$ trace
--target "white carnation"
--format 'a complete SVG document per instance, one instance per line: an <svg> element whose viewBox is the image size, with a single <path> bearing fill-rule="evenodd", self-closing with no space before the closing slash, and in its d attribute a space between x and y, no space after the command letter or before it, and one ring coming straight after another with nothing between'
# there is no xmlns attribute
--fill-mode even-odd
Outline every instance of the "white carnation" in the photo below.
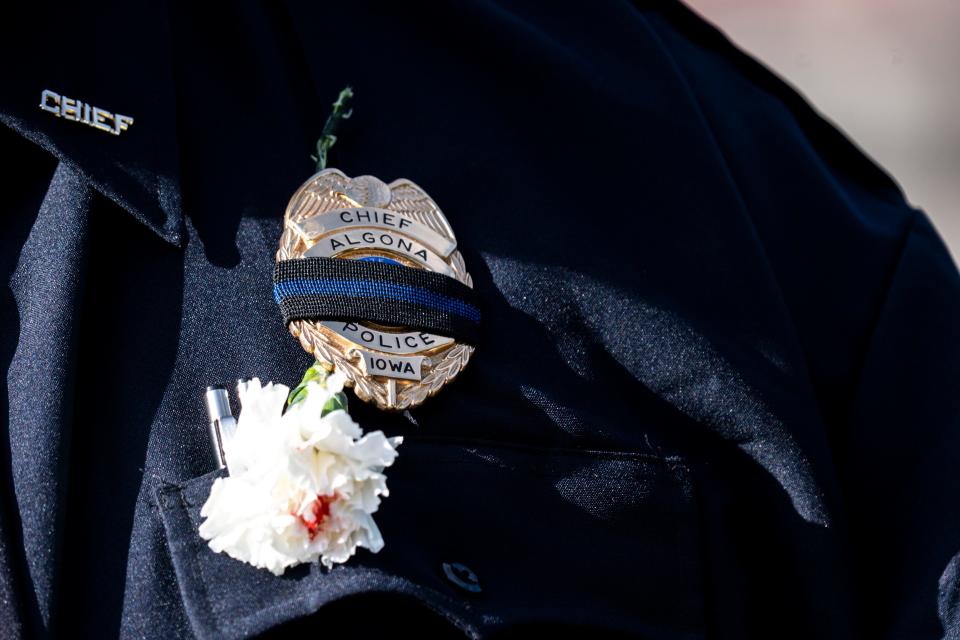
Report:
<svg viewBox="0 0 960 640"><path fill-rule="evenodd" d="M388 438L380 431L363 434L358 424L341 408L320 417L325 403L343 387L343 377L333 373L322 383L313 380L308 383L306 398L283 410L290 390L285 385L269 383L263 387L255 377L241 394L241 409L234 437L223 444L229 476L216 479L200 514L206 518L199 528L200 535L209 542L210 548L280 575L289 566L318 559L327 567L346 561L360 545L376 553L385 543L371 515L379 507L380 497L388 495L383 469L394 462L402 436Z"/></svg>

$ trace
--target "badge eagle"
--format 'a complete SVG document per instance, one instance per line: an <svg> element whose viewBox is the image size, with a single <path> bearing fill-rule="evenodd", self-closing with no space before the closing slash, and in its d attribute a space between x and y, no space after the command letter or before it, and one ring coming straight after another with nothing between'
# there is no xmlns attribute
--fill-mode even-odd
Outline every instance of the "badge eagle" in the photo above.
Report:
<svg viewBox="0 0 960 640"><path fill-rule="evenodd" d="M413 181L401 178L387 184L370 174L351 178L335 168L325 168L312 176L291 196L284 215L284 227L276 256L277 261L315 257L379 262L435 272L448 276L472 289L473 284L448 221L435 201ZM359 319L316 319L302 318L289 321L288 330L326 368L340 370L358 397L388 411L414 408L454 379L468 362L475 347L446 335Z"/></svg>

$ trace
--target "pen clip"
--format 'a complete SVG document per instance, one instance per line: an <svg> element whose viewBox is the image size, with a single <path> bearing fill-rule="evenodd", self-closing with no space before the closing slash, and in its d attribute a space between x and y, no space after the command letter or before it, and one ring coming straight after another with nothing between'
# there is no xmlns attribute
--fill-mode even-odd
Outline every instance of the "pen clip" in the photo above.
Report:
<svg viewBox="0 0 960 640"><path fill-rule="evenodd" d="M226 451L229 447L229 442L225 447L225 441L232 437L236 423L231 412L229 395L225 387L220 384L206 387L205 398L209 422L209 432L218 468L222 469L227 467L226 460Z"/></svg>

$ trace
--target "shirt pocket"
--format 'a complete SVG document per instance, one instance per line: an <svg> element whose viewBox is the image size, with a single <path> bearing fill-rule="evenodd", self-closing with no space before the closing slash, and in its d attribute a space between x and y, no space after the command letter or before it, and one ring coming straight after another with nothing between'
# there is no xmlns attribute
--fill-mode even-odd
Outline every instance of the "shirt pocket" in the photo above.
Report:
<svg viewBox="0 0 960 640"><path fill-rule="evenodd" d="M388 492L374 516L386 544L377 554L360 547L349 560L328 570L316 562L287 569L281 577L211 550L199 535L200 512L214 480L225 472L215 471L183 482L162 484L155 493L184 604L195 634L201 638L246 638L320 611L326 604L365 592L397 594L397 606L424 606L443 617L465 637L491 637L500 632L579 631L594 637L623 633L651 639L703 638L703 604L697 510L686 465L681 459L626 452L548 448L411 436L406 436L395 462L386 469ZM319 612L316 630L330 632Z"/></svg>

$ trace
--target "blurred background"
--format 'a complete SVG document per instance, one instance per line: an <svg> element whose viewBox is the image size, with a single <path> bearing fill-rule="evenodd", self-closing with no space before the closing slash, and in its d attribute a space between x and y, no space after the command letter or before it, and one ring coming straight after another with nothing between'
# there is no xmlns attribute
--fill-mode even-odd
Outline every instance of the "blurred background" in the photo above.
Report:
<svg viewBox="0 0 960 640"><path fill-rule="evenodd" d="M928 214L950 248L955 261L960 262L960 0L684 0L691 7L798 90L823 115L841 129L896 180L910 202Z"/></svg>

